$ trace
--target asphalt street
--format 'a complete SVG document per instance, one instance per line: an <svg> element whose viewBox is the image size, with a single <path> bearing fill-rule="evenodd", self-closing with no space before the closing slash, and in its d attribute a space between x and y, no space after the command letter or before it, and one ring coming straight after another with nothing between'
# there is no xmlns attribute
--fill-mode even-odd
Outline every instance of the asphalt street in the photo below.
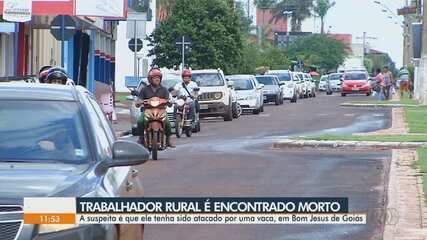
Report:
<svg viewBox="0 0 427 240"><path fill-rule="evenodd" d="M302 196L319 197L349 197L350 211L368 212L368 225L150 225L146 226L144 239L149 240L172 239L194 240L205 239L339 239L381 239L384 221L384 205L389 163L391 154L386 151L370 152L318 150L296 150L272 149L272 143L281 137L327 133L342 134L371 131L388 127L390 114L389 110L340 107L339 104L345 101L365 99L365 96L349 96L344 98L338 95L328 96L322 94L314 99L301 99L295 105L288 102L280 106L268 105L261 115L244 115L240 118L231 122L225 122L220 119L205 119L202 123L202 132L195 134L190 138L174 139L178 147L159 153L160 160L145 163L142 176L146 196L204 196L250 196L264 197L287 196L298 197Z"/></svg>

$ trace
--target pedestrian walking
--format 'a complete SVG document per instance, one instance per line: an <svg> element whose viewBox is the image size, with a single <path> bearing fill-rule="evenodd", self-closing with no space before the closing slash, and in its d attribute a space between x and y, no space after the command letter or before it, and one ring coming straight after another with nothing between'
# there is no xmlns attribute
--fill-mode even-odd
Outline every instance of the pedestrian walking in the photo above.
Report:
<svg viewBox="0 0 427 240"><path fill-rule="evenodd" d="M403 94L406 93L407 93L410 98L413 96L411 96L410 85L409 76L409 72L406 68L402 67L399 73L400 84L399 85L400 94L401 98L403 98Z"/></svg>
<svg viewBox="0 0 427 240"><path fill-rule="evenodd" d="M391 98L392 91L393 85L393 76L391 72L389 70L388 66L384 66L382 74L384 78L384 86L383 91L385 99L388 100Z"/></svg>
<svg viewBox="0 0 427 240"><path fill-rule="evenodd" d="M383 89L385 85L384 84L384 77L380 68L379 67L376 71L376 75L374 79L373 88L372 86L374 93L375 91L375 95L378 100L383 100L384 98Z"/></svg>

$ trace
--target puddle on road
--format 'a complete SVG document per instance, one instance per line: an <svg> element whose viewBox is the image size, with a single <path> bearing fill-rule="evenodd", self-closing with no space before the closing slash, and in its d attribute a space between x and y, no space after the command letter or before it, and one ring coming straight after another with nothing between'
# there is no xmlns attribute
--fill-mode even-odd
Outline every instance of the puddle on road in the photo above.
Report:
<svg viewBox="0 0 427 240"><path fill-rule="evenodd" d="M355 133L369 132L384 129L388 124L389 120L385 119L385 114L381 114L375 113L377 114L372 114L364 115L357 117L355 122L348 126L343 127L326 129L317 131L314 131L298 135L302 135L307 136L310 135L321 135L326 134L343 135L347 135Z"/></svg>
<svg viewBox="0 0 427 240"><path fill-rule="evenodd" d="M309 136L329 134L332 135L350 135L356 133L370 132L380 130L385 128L389 125L389 121L386 117L384 113L377 113L373 114L368 114L357 117L355 121L350 125L343 127L325 129L300 133L277 136L269 136L264 138L272 140L277 140L285 138L301 136Z"/></svg>
<svg viewBox="0 0 427 240"><path fill-rule="evenodd" d="M389 121L384 113L371 113L357 117L355 121L350 125L343 127L333 128L314 131L283 135L258 137L254 136L243 137L235 139L210 141L209 145L203 142L194 143L194 142L188 144L178 145L178 148L190 148L196 151L203 152L223 152L241 153L239 154L247 153L254 154L253 146L264 146L270 144L274 141L280 140L285 138L301 136L308 136L328 134L341 135L347 135L355 133L376 131L388 127Z"/></svg>

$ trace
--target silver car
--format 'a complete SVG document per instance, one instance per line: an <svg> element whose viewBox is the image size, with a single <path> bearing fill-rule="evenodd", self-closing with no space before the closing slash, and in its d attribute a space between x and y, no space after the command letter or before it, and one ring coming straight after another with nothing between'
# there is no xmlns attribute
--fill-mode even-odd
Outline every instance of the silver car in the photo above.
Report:
<svg viewBox="0 0 427 240"><path fill-rule="evenodd" d="M232 75L227 77L234 82L234 89L236 93L238 102L243 111L251 111L255 114L258 114L263 111L264 99L263 95L263 91L264 85L257 82L257 81L253 75Z"/></svg>
<svg viewBox="0 0 427 240"><path fill-rule="evenodd" d="M283 97L283 93L281 87L284 84L280 82L277 76L271 75L258 75L260 76L256 76L256 80L260 83L264 85L263 93L264 95L264 103L274 102L276 106L277 105L280 105L284 103Z"/></svg>
<svg viewBox="0 0 427 240"><path fill-rule="evenodd" d="M1 122L5 125L0 129L0 206L0 239L28 240L33 239L62 239L66 240L125 239L128 232L137 230L140 234L134 238L142 239L143 230L142 225L121 225L119 228L110 224L80 225L42 224L37 225L23 224L23 197L143 197L142 180L137 172L142 170L140 165L148 160L149 152L140 144L116 139L114 132L96 100L89 91L81 87L44 84L7 83L0 85L0 109L8 114L2 114ZM30 115L31 121L26 120Z"/></svg>

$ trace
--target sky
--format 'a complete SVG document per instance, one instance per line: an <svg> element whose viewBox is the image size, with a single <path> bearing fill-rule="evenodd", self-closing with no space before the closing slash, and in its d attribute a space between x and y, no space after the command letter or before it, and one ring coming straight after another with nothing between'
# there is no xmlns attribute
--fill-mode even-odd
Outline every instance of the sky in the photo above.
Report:
<svg viewBox="0 0 427 240"><path fill-rule="evenodd" d="M336 4L328 13L326 18L325 29L331 26L331 33L348 33L353 35L353 43L363 42L355 37L362 37L364 31L366 32L368 37L374 37L378 39L374 40L366 40L370 43L371 48L389 53L389 54L398 67L402 66L403 50L403 31L401 26L395 24L396 21L401 23L403 21L403 17L390 19L387 17L392 15L381 11L385 8L373 2L375 0L335 0ZM405 0L380 0L383 4L387 6L396 13L396 9L404 6Z"/></svg>

